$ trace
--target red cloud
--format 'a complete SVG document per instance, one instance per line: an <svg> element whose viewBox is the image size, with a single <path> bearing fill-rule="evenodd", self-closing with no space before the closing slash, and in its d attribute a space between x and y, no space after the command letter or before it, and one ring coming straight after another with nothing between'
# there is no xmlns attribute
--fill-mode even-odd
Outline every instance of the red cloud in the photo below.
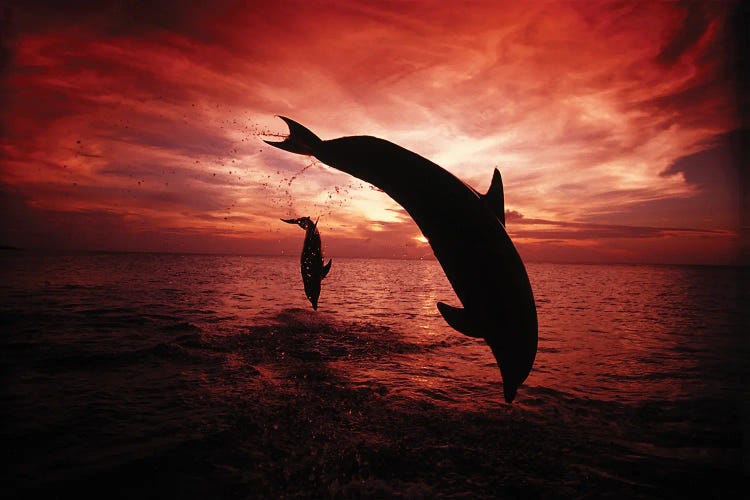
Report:
<svg viewBox="0 0 750 500"><path fill-rule="evenodd" d="M714 198L725 194L705 154L707 140L737 128L735 82L731 3L593 3L471 4L462 9L432 2L373 4L284 2L276 5L222 1L191 5L175 1L147 8L136 2L100 2L94 7L31 1L5 10L0 48L1 101L0 180L8 208L2 243L45 247L64 241L84 247L200 251L223 248L252 253L292 251L296 240L275 228L279 216L322 215L328 228L330 250L339 254L423 257L430 249L415 239L419 231L387 197L333 170L268 150L257 137L260 132L282 131L273 114L289 114L326 138L366 133L390 139L433 159L475 187L485 191L495 165L504 173L509 226L522 249L538 259L556 258L564 248L605 258L637 260L653 255L655 242L665 243L677 261L692 253L707 262L712 240L723 263L735 220L728 205L716 205L712 221L695 219L710 185ZM54 221L79 237L65 239L42 237ZM604 252L605 243L619 246L620 252ZM694 238L704 238L699 256Z"/></svg>

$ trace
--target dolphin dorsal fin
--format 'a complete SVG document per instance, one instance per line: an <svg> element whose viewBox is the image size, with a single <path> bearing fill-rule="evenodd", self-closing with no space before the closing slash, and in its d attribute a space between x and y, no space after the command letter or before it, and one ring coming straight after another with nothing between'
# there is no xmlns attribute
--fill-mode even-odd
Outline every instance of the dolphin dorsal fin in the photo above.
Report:
<svg viewBox="0 0 750 500"><path fill-rule="evenodd" d="M495 168L489 189L483 197L487 206L499 219L505 227L504 195L502 179L499 170Z"/></svg>
<svg viewBox="0 0 750 500"><path fill-rule="evenodd" d="M485 338L481 335L474 333L470 322L464 309L451 306L439 301L436 306L447 323L453 328L463 334L475 338Z"/></svg>
<svg viewBox="0 0 750 500"><path fill-rule="evenodd" d="M329 259L328 263L325 265L323 267L321 275L321 280L325 278L327 276L329 272L331 267L332 259Z"/></svg>

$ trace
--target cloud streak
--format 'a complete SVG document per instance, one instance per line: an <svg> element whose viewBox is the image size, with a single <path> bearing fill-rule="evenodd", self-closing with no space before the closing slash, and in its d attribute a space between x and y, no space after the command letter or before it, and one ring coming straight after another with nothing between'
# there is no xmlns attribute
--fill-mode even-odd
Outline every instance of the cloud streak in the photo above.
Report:
<svg viewBox="0 0 750 500"><path fill-rule="evenodd" d="M228 246L252 253L294 251L294 234L276 224L280 216L322 216L334 254L423 257L428 248L415 239L419 231L387 196L335 170L267 148L258 137L286 131L274 114L289 115L325 138L366 133L389 139L434 160L480 191L486 190L495 165L503 172L508 209L526 216L508 227L536 259L556 259L559 244L585 252L605 241L627 247L628 260L638 260L638 249L619 240L641 241L644 256L654 253L646 241L671 241L680 260L698 237L716 241L716 263L732 261L731 236L739 230L735 203L713 203L711 211L700 208L709 200L737 198L719 177L736 169L735 154L716 142L737 128L734 63L724 49L731 41L732 4L613 2L471 3L463 9L435 2L373 3L325 2L322 6L293 1L274 4L220 1L207 4L168 2L149 10L137 2L102 2L94 9L72 2L63 7L47 2L29 2L11 9L3 22L10 27L0 46L7 62L2 74L0 181L5 193L14 193L12 205L22 204L37 230L21 231L24 220L12 217L2 243L45 247L51 240L38 237L58 213L74 228L77 216L91 227L109 227L109 237L78 239L114 250L144 230L127 221L138 219L152 239L143 247L182 250L213 248L211 238L245 242ZM157 236L176 231L192 235L178 240ZM710 252L702 251L695 259L706 262ZM123 238L111 237L113 227Z"/></svg>

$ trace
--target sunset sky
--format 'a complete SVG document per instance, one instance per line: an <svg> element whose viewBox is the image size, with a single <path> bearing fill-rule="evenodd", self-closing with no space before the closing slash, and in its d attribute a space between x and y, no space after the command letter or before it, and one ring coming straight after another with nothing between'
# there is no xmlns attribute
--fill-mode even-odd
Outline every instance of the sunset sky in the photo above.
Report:
<svg viewBox="0 0 750 500"><path fill-rule="evenodd" d="M306 158L279 151L261 142L288 129L275 115L289 116L325 139L349 135L373 135L395 142L432 160L484 193L497 166L504 176L508 231L524 259L531 261L636 262L715 264L748 263L740 251L744 186L740 146L746 137L738 112L739 56L734 2L520 1L454 2L249 1L161 2L157 9L123 0L98 2L12 2L1 11L0 45L0 244L25 248L271 254L298 254L304 233L279 217L318 216L326 256L429 257L433 254L406 213L383 193L354 178Z"/></svg>

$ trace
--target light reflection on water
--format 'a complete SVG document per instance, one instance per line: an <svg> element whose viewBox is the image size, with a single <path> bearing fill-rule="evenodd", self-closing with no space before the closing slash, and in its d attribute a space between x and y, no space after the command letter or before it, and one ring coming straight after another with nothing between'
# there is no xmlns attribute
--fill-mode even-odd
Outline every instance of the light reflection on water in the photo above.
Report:
<svg viewBox="0 0 750 500"><path fill-rule="evenodd" d="M538 306L540 342L535 365L524 387L544 387L574 395L606 400L631 401L687 397L696 391L723 391L727 371L735 369L730 360L740 322L739 283L734 269L692 267L564 265L531 263L527 266ZM33 295L37 307L83 313L114 308L145 318L162 316L189 323L212 335L233 335L257 323L269 323L283 310L310 310L304 295L297 258L143 254L95 255L32 257L17 264L21 271L5 282L13 293ZM466 337L446 326L435 305L438 300L460 305L437 262L335 258L330 276L323 282L318 318L337 324L353 322L389 327L391 334L417 346L432 346L428 357L415 353L399 356L398 362L383 372L378 368L387 361L377 357L347 368L353 377L366 377L364 366L382 382L396 386L444 383L446 391L480 387L482 392L499 391L499 373L484 342ZM76 337L77 332L62 329L59 334ZM724 371L716 375L707 371L711 367Z"/></svg>

